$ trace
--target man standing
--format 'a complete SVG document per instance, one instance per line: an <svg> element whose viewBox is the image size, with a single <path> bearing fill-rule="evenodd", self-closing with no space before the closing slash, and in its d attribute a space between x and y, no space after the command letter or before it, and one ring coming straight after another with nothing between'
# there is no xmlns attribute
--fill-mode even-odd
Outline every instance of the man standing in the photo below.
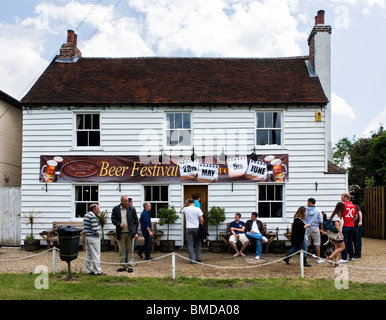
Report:
<svg viewBox="0 0 386 320"><path fill-rule="evenodd" d="M258 213L256 212L252 212L251 216L251 220L247 220L245 228L247 238L251 240L255 240L256 242L256 253L255 260L256 260L260 259L262 252L262 245L261 241L267 242L268 241L265 235L263 224L260 220L257 220Z"/></svg>
<svg viewBox="0 0 386 320"><path fill-rule="evenodd" d="M342 203L343 201L345 205L345 210L343 214L343 229L342 231L344 239L345 247L341 254L341 259L338 263L348 263L347 257L347 253L349 256L351 261L354 260L353 239L354 226L354 222L358 217L358 213L355 205L350 202L350 195L347 193L343 193L341 196Z"/></svg>
<svg viewBox="0 0 386 320"><path fill-rule="evenodd" d="M310 247L313 242L315 249L317 259L318 257L317 263L325 262L320 258L320 244L321 240L320 234L320 230L323 223L323 218L320 210L315 206L316 201L314 198L310 198L307 200L306 219L306 224L310 225L306 232L308 240L307 246Z"/></svg>
<svg viewBox="0 0 386 320"><path fill-rule="evenodd" d="M116 271L121 272L126 270L129 272L133 272L134 260L133 254L134 244L134 239L138 239L137 229L139 224L137 215L136 211L134 207L129 205L129 198L126 196L121 196L121 204L114 207L111 216L112 222L116 227L116 234L118 242L119 252L119 256L121 267ZM126 258L126 249L128 253L128 263L125 262Z"/></svg>
<svg viewBox="0 0 386 320"><path fill-rule="evenodd" d="M191 199L186 200L184 206L180 210L181 213L185 215L186 219L186 236L188 245L189 257L191 264L195 263L194 260L201 262L201 243L199 233L199 224L203 225L204 222L203 217L203 212L199 208L194 206L194 201L195 200ZM194 244L196 244L196 259L194 259Z"/></svg>
<svg viewBox="0 0 386 320"><path fill-rule="evenodd" d="M355 254L354 257L357 258L361 258L362 244L362 239L361 241L363 230L363 214L359 206L357 204L356 207L358 213L358 217L359 218L354 221L354 229L353 238L354 250Z"/></svg>
<svg viewBox="0 0 386 320"><path fill-rule="evenodd" d="M144 250L145 252L145 260L153 260L153 259L150 255L150 249L153 235L152 230L151 216L150 215L151 205L149 202L145 202L143 205L144 210L142 211L139 222L140 220L141 231L145 241L143 246L138 247L137 252L137 254L142 258L142 254Z"/></svg>
<svg viewBox="0 0 386 320"><path fill-rule="evenodd" d="M245 234L245 223L241 221L240 222L241 214L236 212L235 217L235 221L234 221L230 223L230 227L231 235L229 239L229 243L236 252L233 257L241 256L246 256L243 252L250 242ZM237 246L237 242L240 241L242 245L242 247L239 252Z"/></svg>
<svg viewBox="0 0 386 320"><path fill-rule="evenodd" d="M85 234L86 254L86 274L102 275L103 273L100 267L100 248L101 246L99 236L97 216L98 216L100 209L98 204L91 204L89 208L89 212L84 216L84 230Z"/></svg>

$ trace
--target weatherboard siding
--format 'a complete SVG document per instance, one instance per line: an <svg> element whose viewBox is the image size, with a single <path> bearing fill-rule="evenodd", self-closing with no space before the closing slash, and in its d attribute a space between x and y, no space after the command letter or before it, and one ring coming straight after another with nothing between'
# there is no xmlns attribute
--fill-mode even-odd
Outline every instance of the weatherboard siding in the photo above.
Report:
<svg viewBox="0 0 386 320"><path fill-rule="evenodd" d="M47 193L44 184L39 181L40 155L144 155L151 151L158 156L162 147L165 154L183 154L190 157L191 146L177 151L165 146L164 126L165 112L169 111L182 112L192 112L192 121L193 143L197 155L220 155L223 149L227 155L238 154L250 154L255 145L255 111L260 110L259 106L245 107L200 107L182 108L162 107L146 108L123 106L124 107L88 108L83 109L62 107L35 108L23 110L23 157L22 180L22 212L27 212L32 210L42 212L39 221L35 226L35 234L50 228L53 220L77 220L74 216L74 188L72 183L47 184ZM283 218L262 218L272 230L279 226L281 234L291 224L293 216L299 206L304 205L309 197L315 197L319 209L331 213L342 192L347 190L346 174L325 174L326 163L324 110L321 122L315 122L315 111L321 110L320 106L309 107L279 107L266 109L283 111L283 146L256 147L256 154L289 154L289 180L284 187ZM251 211L257 211L258 191L259 183L238 183L230 184L213 183L208 186L208 206L220 205L226 209L226 222L232 221L236 212L240 212L244 221L249 219ZM76 148L74 144L75 113L90 112L100 112L101 130L101 146L94 148ZM119 203L122 194L133 198L138 214L142 211L144 197L142 184L121 183L121 193L117 183L99 183L99 202L101 210L110 210ZM169 204L174 205L178 213L183 203L183 186L179 184L169 184ZM183 231L182 216L175 225L170 226L170 238L176 240L176 245L182 245ZM215 239L215 226L209 226L210 239ZM22 224L22 240L28 232L28 227ZM224 231L226 227L226 223L219 226L219 231ZM110 222L105 231L115 229ZM157 226L166 232L167 226ZM315 182L319 184L315 192Z"/></svg>

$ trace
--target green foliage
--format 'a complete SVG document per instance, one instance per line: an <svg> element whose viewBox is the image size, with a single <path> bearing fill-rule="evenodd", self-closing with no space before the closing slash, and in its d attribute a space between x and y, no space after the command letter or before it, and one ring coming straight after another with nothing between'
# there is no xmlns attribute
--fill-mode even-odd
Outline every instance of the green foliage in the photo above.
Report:
<svg viewBox="0 0 386 320"><path fill-rule="evenodd" d="M349 157L350 151L352 150L353 144L355 140L355 136L354 136L352 141L348 138L347 137L340 139L333 149L333 157L334 163L335 163L341 167L347 169L348 166L350 162Z"/></svg>
<svg viewBox="0 0 386 320"><path fill-rule="evenodd" d="M373 132L369 138L361 138L351 141L347 138L341 139L336 145L334 149L334 162L339 165L347 168L348 170L349 185L359 185L361 188L373 186L379 186L386 185L386 132L381 124L379 129L375 132Z"/></svg>
<svg viewBox="0 0 386 320"><path fill-rule="evenodd" d="M161 226L166 224L168 225L167 240L169 240L169 225L175 223L176 221L179 217L180 216L176 214L176 211L174 206L167 206L169 207L160 208L157 215L159 219L159 225L161 225Z"/></svg>
<svg viewBox="0 0 386 320"><path fill-rule="evenodd" d="M102 237L101 239L103 242L104 238L104 226L108 223L109 219L109 214L107 209L103 211L100 211L98 215L96 216L97 218L98 223L101 227L102 231Z"/></svg>
<svg viewBox="0 0 386 320"><path fill-rule="evenodd" d="M218 237L218 225L223 222L224 222L226 218L225 215L225 209L221 207L217 206L212 206L214 207L211 207L207 215L208 221L211 224L216 225L216 240Z"/></svg>

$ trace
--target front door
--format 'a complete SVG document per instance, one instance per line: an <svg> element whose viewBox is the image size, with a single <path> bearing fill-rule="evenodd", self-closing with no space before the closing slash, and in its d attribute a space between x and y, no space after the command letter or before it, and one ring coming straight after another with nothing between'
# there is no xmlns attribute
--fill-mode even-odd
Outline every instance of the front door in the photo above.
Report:
<svg viewBox="0 0 386 320"><path fill-rule="evenodd" d="M184 193L183 204L187 198L192 198L193 193L194 194L198 193L202 196L201 197L200 203L201 209L204 215L204 226L207 231L208 227L208 221L206 215L207 217L208 207L208 186L206 185L184 185ZM186 222L184 217L184 244L186 244Z"/></svg>

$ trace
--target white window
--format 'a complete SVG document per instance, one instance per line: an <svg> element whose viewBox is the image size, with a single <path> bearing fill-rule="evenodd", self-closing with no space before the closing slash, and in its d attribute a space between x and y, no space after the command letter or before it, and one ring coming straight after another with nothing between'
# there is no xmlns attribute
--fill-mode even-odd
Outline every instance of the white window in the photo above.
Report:
<svg viewBox="0 0 386 320"><path fill-rule="evenodd" d="M262 112L258 111L256 114L256 146L269 145L282 145L282 112L278 112L268 111Z"/></svg>
<svg viewBox="0 0 386 320"><path fill-rule="evenodd" d="M182 112L178 113L166 113L166 146L191 146L191 132L192 134L191 125L191 113L185 113Z"/></svg>
<svg viewBox="0 0 386 320"><path fill-rule="evenodd" d="M144 200L145 202L149 202L151 205L151 210L150 212L151 218L157 218L157 214L160 208L167 207L169 203L169 189L167 185L155 185L149 186L151 185L147 185L145 186L144 187Z"/></svg>
<svg viewBox="0 0 386 320"><path fill-rule="evenodd" d="M278 185L259 185L258 188L259 192L258 203L258 211L259 217L264 218L279 218L283 217L283 185Z"/></svg>
<svg viewBox="0 0 386 320"><path fill-rule="evenodd" d="M97 114L91 114L85 113L87 114L76 114L76 146L81 147L93 147L100 146L100 117L99 113Z"/></svg>
<svg viewBox="0 0 386 320"><path fill-rule="evenodd" d="M75 217L78 218L83 218L85 214L89 211L89 206L92 204L99 204L99 186L97 185L75 185L75 198L74 207Z"/></svg>

